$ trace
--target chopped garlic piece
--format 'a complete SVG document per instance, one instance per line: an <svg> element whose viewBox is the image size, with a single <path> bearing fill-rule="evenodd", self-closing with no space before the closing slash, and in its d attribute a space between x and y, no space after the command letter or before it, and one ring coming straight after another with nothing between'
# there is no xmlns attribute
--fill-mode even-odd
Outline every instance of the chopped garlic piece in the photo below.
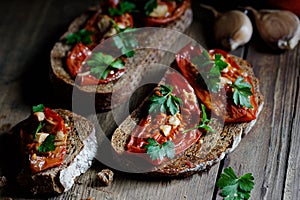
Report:
<svg viewBox="0 0 300 200"><path fill-rule="evenodd" d="M60 142L54 142L55 147L56 146L64 145L67 144L63 141L58 141Z"/></svg>
<svg viewBox="0 0 300 200"><path fill-rule="evenodd" d="M176 127L180 124L180 120L175 116L171 116L168 121L169 124L175 126Z"/></svg>
<svg viewBox="0 0 300 200"><path fill-rule="evenodd" d="M220 77L220 85L222 86L226 84L232 84L232 81L229 79L224 77Z"/></svg>
<svg viewBox="0 0 300 200"><path fill-rule="evenodd" d="M64 140L65 135L62 131L58 131L56 135L55 140L62 141Z"/></svg>
<svg viewBox="0 0 300 200"><path fill-rule="evenodd" d="M196 96L194 95L192 94L194 93L188 92L184 89L183 88L183 93L187 100L188 98L189 101L196 102L197 102Z"/></svg>
<svg viewBox="0 0 300 200"><path fill-rule="evenodd" d="M37 155L34 153L31 158L32 160L36 160L37 159Z"/></svg>
<svg viewBox="0 0 300 200"><path fill-rule="evenodd" d="M34 115L39 122L43 121L45 118L45 116L43 112L35 112Z"/></svg>
<svg viewBox="0 0 300 200"><path fill-rule="evenodd" d="M167 15L168 11L168 6L164 4L163 5L159 5L151 12L149 16L154 17L165 17Z"/></svg>
<svg viewBox="0 0 300 200"><path fill-rule="evenodd" d="M97 25L100 31L103 32L107 31L108 29L111 25L110 19L111 19L109 16L105 15L101 15L97 23Z"/></svg>
<svg viewBox="0 0 300 200"><path fill-rule="evenodd" d="M161 129L163 133L166 137L170 134L171 130L172 127L169 125L161 125L160 128Z"/></svg>
<svg viewBox="0 0 300 200"><path fill-rule="evenodd" d="M244 72L241 74L245 77L249 76L248 75L248 72Z"/></svg>
<svg viewBox="0 0 300 200"><path fill-rule="evenodd" d="M225 73L229 72L229 64L228 66L221 71L221 72Z"/></svg>
<svg viewBox="0 0 300 200"><path fill-rule="evenodd" d="M106 39L106 37L110 37L116 34L117 34L117 30L115 28L111 28L109 31L108 30L104 36Z"/></svg>
<svg viewBox="0 0 300 200"><path fill-rule="evenodd" d="M118 27L121 29L125 29L127 27L122 23L117 23Z"/></svg>
<svg viewBox="0 0 300 200"><path fill-rule="evenodd" d="M49 133L36 133L35 141L39 143L41 143L48 137Z"/></svg>

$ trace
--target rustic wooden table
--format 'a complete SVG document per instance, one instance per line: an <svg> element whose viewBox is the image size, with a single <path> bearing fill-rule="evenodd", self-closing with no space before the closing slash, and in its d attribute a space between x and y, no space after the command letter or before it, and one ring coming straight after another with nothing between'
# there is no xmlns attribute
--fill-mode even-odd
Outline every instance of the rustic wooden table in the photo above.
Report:
<svg viewBox="0 0 300 200"><path fill-rule="evenodd" d="M298 45L294 50L282 52L274 52L267 47L255 32L249 44L231 53L246 59L254 66L255 73L260 80L260 88L265 97L265 104L256 124L249 134L244 137L237 149L209 170L184 179L158 180L150 180L134 177L137 175L116 174L111 185L106 187L96 181L95 173L105 167L96 161L92 167L85 175L81 176L71 190L59 196L49 197L51 199L85 199L91 197L98 199L198 199L222 199L215 185L217 178L225 167L232 166L239 176L250 171L255 178L255 186L251 194L251 199L291 199L295 200L300 198L300 131L300 46ZM3 148L3 134L11 127L28 116L32 105L42 102L50 106L56 107L60 104L58 99L53 99L51 87L48 78L48 71L50 64L49 57L52 46L65 30L69 23L89 6L98 2L91 0L52 0L46 1L32 0L28 1L8 0L0 2L0 128L0 134ZM206 48L211 48L215 47L212 41L212 16L210 12L201 9L198 2L193 2L194 20L187 34L198 41ZM12 191L8 185L0 189L0 200L10 197L14 199L31 199L34 197L18 195L18 191ZM9 153L6 149L0 148L5 158L9 158ZM1 157L0 168L10 161ZM5 175L4 171L0 170L0 175Z"/></svg>

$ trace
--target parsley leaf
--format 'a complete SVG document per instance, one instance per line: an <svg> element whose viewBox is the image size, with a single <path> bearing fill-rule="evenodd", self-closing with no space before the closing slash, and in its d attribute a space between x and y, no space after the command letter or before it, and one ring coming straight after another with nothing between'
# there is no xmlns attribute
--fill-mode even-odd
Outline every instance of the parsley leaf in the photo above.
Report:
<svg viewBox="0 0 300 200"><path fill-rule="evenodd" d="M252 90L252 86L247 82L243 82L244 79L242 77L238 77L234 83L234 84L229 85L234 88L233 99L235 104L238 105L244 106L248 108L253 108L253 107L250 102L250 96L253 95Z"/></svg>
<svg viewBox="0 0 300 200"><path fill-rule="evenodd" d="M227 168L225 168L223 173L220 176L220 177L217 182L217 186L221 189L222 189L222 193L221 193L224 198L224 199L233 200L249 199L250 197L251 190L253 189L254 185L254 178L251 173L248 173L240 177L237 177L237 176L231 167Z"/></svg>
<svg viewBox="0 0 300 200"><path fill-rule="evenodd" d="M210 126L208 124L210 121L211 120L207 118L206 109L204 104L201 104L202 113L202 117L201 124L192 128L188 129L187 129L181 132L183 133L196 129L200 128L210 132L215 132L215 130Z"/></svg>
<svg viewBox="0 0 300 200"><path fill-rule="evenodd" d="M145 13L148 17L154 9L158 6L157 0L149 0L145 5L144 7Z"/></svg>
<svg viewBox="0 0 300 200"><path fill-rule="evenodd" d="M90 36L94 34L94 32L83 29L79 30L79 31L75 33L71 33L67 35L65 39L66 39L66 44L71 45L78 44L76 43L82 42L84 44L91 44L92 42Z"/></svg>
<svg viewBox="0 0 300 200"><path fill-rule="evenodd" d="M219 90L219 85L221 73L220 72L216 67L212 67L210 71L208 72L204 72L201 74L204 78L204 80L209 91L214 92L212 93L217 93Z"/></svg>
<svg viewBox="0 0 300 200"><path fill-rule="evenodd" d="M114 27L119 34L114 36L113 38L114 42L117 47L117 48L121 49L123 55L124 53L126 57L133 57L135 53L133 50L129 50L136 48L138 45L138 43L136 39L134 34L129 34L127 33L132 32L136 30L136 29L128 27L124 28L120 28L115 22L116 21L111 20L111 23L112 21ZM123 34L126 33L128 34Z"/></svg>
<svg viewBox="0 0 300 200"><path fill-rule="evenodd" d="M162 160L166 156L169 158L173 158L175 154L175 150L174 148L175 146L173 142L169 141L169 140L162 144L159 144L155 139L151 138L150 138L147 140L148 144L144 146L147 150L147 154L149 154L150 158L153 160L159 159Z"/></svg>
<svg viewBox="0 0 300 200"><path fill-rule="evenodd" d="M206 68L210 66L208 65L212 65L209 71L202 72L202 71L203 70L199 69L200 73L199 74L198 81L203 82L205 83L209 91L216 93L219 89L219 84L221 75L221 71L227 67L228 65L229 64L222 60L222 55L220 54L215 54L214 56L214 60L211 60L209 55L207 51L203 51L202 55L194 56L196 57L192 58L192 63L198 67L198 68Z"/></svg>
<svg viewBox="0 0 300 200"><path fill-rule="evenodd" d="M124 14L125 13L129 13L134 11L136 7L136 5L134 3L126 1L122 1L118 4L118 8L109 8L109 12L110 16L119 16Z"/></svg>
<svg viewBox="0 0 300 200"><path fill-rule="evenodd" d="M53 135L48 135L46 139L43 142L38 148L38 151L41 152L45 152L54 151L56 147L54 141L55 140L55 136Z"/></svg>
<svg viewBox="0 0 300 200"><path fill-rule="evenodd" d="M222 55L220 54L215 54L215 67L218 68L219 71L221 71L227 67L228 66L228 62L227 64L226 62L222 60Z"/></svg>
<svg viewBox="0 0 300 200"><path fill-rule="evenodd" d="M203 68L206 67L207 67L211 64L213 64L213 62L210 58L210 56L208 52L207 51L203 51L201 55L197 55L194 57L193 57L191 62L199 67Z"/></svg>
<svg viewBox="0 0 300 200"><path fill-rule="evenodd" d="M32 111L35 112L43 112L45 107L43 104L39 104L35 106L32 106Z"/></svg>
<svg viewBox="0 0 300 200"><path fill-rule="evenodd" d="M94 75L100 79L106 79L110 71L114 69L123 69L125 65L124 61L121 59L120 58L115 60L114 59L111 55L106 55L101 52L96 52L98 53L93 53L92 57L89 60L88 58L87 64L90 68L91 66L90 73Z"/></svg>
<svg viewBox="0 0 300 200"><path fill-rule="evenodd" d="M43 126L42 122L39 122L39 124L35 131L33 132L34 136L34 138L36 138L36 134L41 130Z"/></svg>
<svg viewBox="0 0 300 200"><path fill-rule="evenodd" d="M149 108L149 112L157 112L159 109L161 112L165 112L167 111L174 115L179 111L179 106L181 103L181 99L173 95L172 94L173 87L172 86L160 85L159 90L159 94L156 93L149 98L149 100L151 103Z"/></svg>

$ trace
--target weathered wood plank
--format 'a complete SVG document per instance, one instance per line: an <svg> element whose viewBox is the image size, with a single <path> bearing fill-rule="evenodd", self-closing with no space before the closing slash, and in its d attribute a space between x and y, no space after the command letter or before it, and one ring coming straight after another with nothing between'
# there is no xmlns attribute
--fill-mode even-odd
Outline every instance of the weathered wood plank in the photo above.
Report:
<svg viewBox="0 0 300 200"><path fill-rule="evenodd" d="M299 73L299 61L295 58L297 50L276 54L268 52L263 53L252 47L250 47L247 58L248 61L253 64L255 72L260 80L261 91L265 96L265 103L264 108L253 130L242 141L236 151L229 155L224 166L231 166L235 168L240 175L248 172L252 172L255 178L255 187L252 193L252 199L279 199L283 197L284 182L286 177L286 168L291 138L291 123L293 120L293 114L295 110L294 103L297 99L295 95L298 82L297 77Z"/></svg>
<svg viewBox="0 0 300 200"><path fill-rule="evenodd" d="M292 113L291 111L292 119L290 122L291 130L291 134L289 139L290 145L287 166L286 178L285 179L284 193L283 197L287 200L297 199L300 195L300 169L299 171L300 156L299 151L300 153L300 136L299 132L300 122L300 83L300 77L299 79L300 73L300 48L298 48L295 55L291 56L290 60L296 61L290 65L285 67L290 67L294 65L295 70L293 70L295 80L290 82L290 87L293 87L292 93L290 94L294 100L291 105Z"/></svg>
<svg viewBox="0 0 300 200"><path fill-rule="evenodd" d="M75 185L71 189L71 190L57 197L50 198L54 200L63 199L79 199L93 197L96 199L114 199L137 199L135 200L143 199L147 200L172 199L212 199L214 184L210 184L215 181L218 169L218 165L213 166L209 171L198 175L196 174L191 177L183 179L164 179L144 177L138 174L131 174L131 175L119 173L115 173L114 181L108 186L104 186L97 180L96 173L104 167L96 163L85 175L80 177Z"/></svg>
<svg viewBox="0 0 300 200"><path fill-rule="evenodd" d="M299 102L299 79L300 47L292 51L281 53L275 53L268 50L259 38L253 38L249 45L249 49L241 48L231 53L240 56L245 56L248 61L253 64L255 72L259 79L262 92L265 96L265 106L254 128L241 142L237 149L226 158L224 165L216 164L207 172L184 179L176 180L149 180L138 175L131 175L116 173L115 179L109 187L102 186L96 177L96 173L105 167L96 161L91 169L84 175L79 178L71 190L59 196L50 198L54 200L67 199L83 199L91 197L99 199L214 199L215 183L219 170L229 166L233 167L239 175L252 171L255 178L255 187L251 195L252 199L297 199L299 195L300 176L299 171L299 145L300 140L299 131L300 123ZM24 119L30 113L30 106L35 103L45 102L56 107L57 100L51 98L50 86L47 79L47 68L49 64L49 53L54 43L65 30L71 20L85 10L93 1L83 1L79 0L69 1L42 1L34 0L29 3L25 1L12 0L0 3L0 38L3 38L0 47L0 121L1 133L9 127ZM199 2L193 2L194 20L191 28L186 33L199 42L206 48L214 48L212 28L212 15L199 7ZM112 130L113 124L109 125L109 112L98 119L108 124L106 128L109 134ZM0 196L5 194L1 188ZM216 199L222 199L218 194ZM43 88L48 90L41 92ZM27 199L23 197L19 199Z"/></svg>

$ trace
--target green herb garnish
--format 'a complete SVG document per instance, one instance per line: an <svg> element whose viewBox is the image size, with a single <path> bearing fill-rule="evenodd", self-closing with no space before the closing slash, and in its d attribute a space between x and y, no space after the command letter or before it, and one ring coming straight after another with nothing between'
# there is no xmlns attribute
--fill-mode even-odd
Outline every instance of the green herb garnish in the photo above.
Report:
<svg viewBox="0 0 300 200"><path fill-rule="evenodd" d="M111 55L106 55L101 52L96 52L98 53L93 53L91 58L89 60L88 58L87 64L90 68L91 66L90 73L94 75L100 79L106 79L110 71L114 69L123 69L125 65L124 61L123 60L119 58L115 60Z"/></svg>
<svg viewBox="0 0 300 200"><path fill-rule="evenodd" d="M210 121L211 120L207 118L206 110L205 105L201 104L202 113L202 117L201 124L192 128L182 131L182 133L185 133L192 130L201 128L202 129L207 130L205 131L215 132L215 130L210 126L208 124Z"/></svg>
<svg viewBox="0 0 300 200"><path fill-rule="evenodd" d="M54 151L56 147L54 142L55 138L55 136L53 135L48 135L46 139L43 142L38 148L38 152L45 152Z"/></svg>
<svg viewBox="0 0 300 200"><path fill-rule="evenodd" d="M154 9L158 6L157 0L149 0L145 5L144 7L145 13L148 17Z"/></svg>
<svg viewBox="0 0 300 200"><path fill-rule="evenodd" d="M201 81L203 80L206 83L208 90L215 93L219 91L219 84L221 75L221 71L227 67L228 65L229 64L222 60L222 55L220 54L215 54L214 57L214 61L211 60L207 51L203 51L203 53L201 56L197 56L192 59L192 63L196 65L198 67L199 71L200 71L198 80ZM200 69L199 68L205 68L209 66L210 65L212 65L209 71L208 72L204 72Z"/></svg>
<svg viewBox="0 0 300 200"><path fill-rule="evenodd" d="M172 86L160 85L159 88L159 93L162 95L155 94L150 97L149 100L151 103L149 108L149 112L155 112L159 110L162 112L166 112L167 111L174 115L179 111L179 106L181 103L181 99L173 95L172 94L173 88Z"/></svg>
<svg viewBox="0 0 300 200"><path fill-rule="evenodd" d="M228 62L227 64L226 62L222 60L222 55L220 54L215 54L215 58L214 63L215 63L214 67L215 67L220 71L221 71L227 67L228 66Z"/></svg>
<svg viewBox="0 0 300 200"><path fill-rule="evenodd" d="M207 51L203 51L201 55L197 55L194 57L193 57L191 62L195 65L201 68L207 67L212 64L214 63L210 58L210 56L208 52Z"/></svg>
<svg viewBox="0 0 300 200"><path fill-rule="evenodd" d="M39 124L35 131L33 132L34 138L36 138L36 134L41 130L43 126L42 122L39 122Z"/></svg>
<svg viewBox="0 0 300 200"><path fill-rule="evenodd" d="M116 21L111 20L111 23L112 21L114 27L119 34L113 37L114 42L117 47L117 48L121 49L123 55L124 53L127 58L134 56L135 52L134 50L129 50L136 48L138 45L138 43L134 35L135 34L128 34L130 32L132 32L136 30L136 29L128 27L124 28L120 28L115 22ZM127 34L123 35L125 34L123 33L127 33Z"/></svg>
<svg viewBox="0 0 300 200"><path fill-rule="evenodd" d="M215 67L214 67L208 72L203 72L200 74L198 75L202 76L198 79L203 78L205 83L207 87L210 92L217 93L219 90L220 77L221 75L220 71Z"/></svg>
<svg viewBox="0 0 300 200"><path fill-rule="evenodd" d="M223 173L220 176L220 177L217 182L217 186L221 189L222 189L222 193L221 193L225 200L236 200L249 199L250 197L251 190L253 189L254 185L254 178L251 173L248 173L240 177L237 177L237 176L231 167L227 168L225 168Z"/></svg>
<svg viewBox="0 0 300 200"><path fill-rule="evenodd" d="M94 32L85 30L86 29L83 29L79 30L79 31L75 33L71 33L66 36L66 44L71 45L78 44L76 43L82 42L84 44L91 44L92 42L90 36L94 34Z"/></svg>
<svg viewBox="0 0 300 200"><path fill-rule="evenodd" d="M109 8L109 12L110 16L119 16L124 14L125 13L129 13L134 11L136 7L136 5L134 3L126 1L121 1L118 5L118 7L116 8Z"/></svg>
<svg viewBox="0 0 300 200"><path fill-rule="evenodd" d="M242 77L238 77L234 83L234 84L229 85L233 88L234 88L233 99L235 104L238 105L244 106L248 108L253 108L253 107L250 102L250 96L253 95L252 91L252 87L248 82L244 82Z"/></svg>
<svg viewBox="0 0 300 200"><path fill-rule="evenodd" d="M44 110L45 106L43 104L39 104L35 106L32 106L32 111L35 112L44 112Z"/></svg>
<svg viewBox="0 0 300 200"><path fill-rule="evenodd" d="M147 150L147 154L149 154L151 159L154 160L158 159L163 160L163 159L166 155L168 158L173 158L175 154L175 150L174 148L175 146L173 142L169 141L169 140L162 144L159 144L155 139L151 138L150 138L147 140L148 144L144 146Z"/></svg>

